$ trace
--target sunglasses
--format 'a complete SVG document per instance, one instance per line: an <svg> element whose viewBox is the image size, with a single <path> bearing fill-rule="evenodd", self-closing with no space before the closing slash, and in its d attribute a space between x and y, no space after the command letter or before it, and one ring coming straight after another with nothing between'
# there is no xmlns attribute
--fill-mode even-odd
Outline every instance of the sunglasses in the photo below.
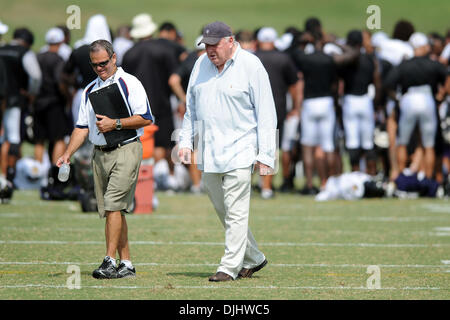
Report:
<svg viewBox="0 0 450 320"><path fill-rule="evenodd" d="M102 68L106 66L110 61L112 59L108 59L108 60L102 62L96 63L94 63L90 62L90 65L94 68L100 67Z"/></svg>

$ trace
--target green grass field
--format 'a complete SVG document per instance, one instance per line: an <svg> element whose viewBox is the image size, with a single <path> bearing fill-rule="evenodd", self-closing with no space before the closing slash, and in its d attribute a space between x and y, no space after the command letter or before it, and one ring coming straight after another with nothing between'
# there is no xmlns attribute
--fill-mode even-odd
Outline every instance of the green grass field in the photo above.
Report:
<svg viewBox="0 0 450 320"><path fill-rule="evenodd" d="M225 300L234 299L285 299L292 300L315 299L450 299L450 246L450 203L445 200L408 200L388 199L351 202L339 201L316 203L313 198L294 195L278 195L274 200L264 201L254 194L251 205L250 226L261 248L269 260L269 265L252 278L224 283L210 283L207 278L215 271L224 249L224 233L209 201L205 195L196 196L188 194L169 195L159 192L160 207L151 215L128 215L132 257L137 270L137 279L97 280L90 275L104 257L104 222L94 213L82 213L78 203L70 201L56 202L41 201L36 191L17 191L10 205L0 205L0 299L150 299L154 300L189 299ZM69 289L67 285L69 264L79 266L81 273L81 289ZM377 265L380 270L381 289L369 289L366 282L371 275L366 273L368 265Z"/></svg>
<svg viewBox="0 0 450 320"><path fill-rule="evenodd" d="M224 250L224 232L207 197L182 194L171 196L159 192L160 207L152 215L130 215L128 220L133 261L137 270L137 279L102 281L93 279L90 274L100 264L105 252L104 223L95 213L83 214L78 203L69 201L57 202L41 201L36 191L16 191L11 204L0 206L0 299L221 299L289 299L450 299L450 204L448 200L406 200L388 199L351 202L337 201L317 204L311 197L279 195L273 200L263 201L256 194L252 199L250 225L259 244L269 261L269 265L251 279L216 284L208 282L208 277L215 272ZM54 25L65 23L68 16L65 8L74 4L81 8L81 28L72 32L72 44L83 36L88 17L97 13L105 14L113 31L121 24L130 24L133 16L142 12L149 12L156 22L173 21L185 35L187 47L191 47L202 26L214 20L224 20L236 30L241 28L252 29L265 25L274 26L280 34L287 26L293 25L302 29L306 17L319 16L325 30L343 37L350 28L365 28L367 16L366 9L371 4L380 5L382 30L390 34L396 21L402 17L411 20L417 29L424 32L437 31L443 34L450 26L448 22L449 2L444 0L350 1L263 0L259 1L153 0L148 2L107 0L87 1L57 0L0 0L0 20L10 26L10 31L3 39L8 42L15 27L27 26L35 32L36 40L33 48L36 52L43 44L45 31ZM377 265L381 272L381 289L367 289L367 267ZM70 265L79 266L81 273L81 289L68 289L67 281L71 275L66 271Z"/></svg>
<svg viewBox="0 0 450 320"><path fill-rule="evenodd" d="M15 27L28 26L35 32L36 38L34 49L38 49L43 45L45 32L56 24L65 24L70 15L65 11L69 5L76 5L80 7L81 28L72 30L72 43L83 37L88 18L94 14L101 13L105 15L113 31L121 24L130 24L133 17L138 13L146 12L152 15L154 21L158 24L168 20L174 22L185 36L187 47L192 48L194 40L200 32L202 26L215 20L225 21L236 30L243 28L252 30L262 26L272 26L281 34L287 26L294 25L303 30L305 20L312 15L321 18L324 30L331 32L343 37L352 28L365 28L369 15L366 11L369 5L379 5L381 15L381 30L391 34L396 21L402 18L412 21L417 29L424 32L437 31L443 35L450 26L448 22L449 2L445 0L426 1L422 0L398 0L394 1L382 0L317 0L313 1L299 0L250 0L246 1L236 0L219 1L199 0L158 0L146 1L130 0L126 1L112 0L35 0L31 1L21 0L0 0L0 20L9 25L11 29L4 39L9 40Z"/></svg>

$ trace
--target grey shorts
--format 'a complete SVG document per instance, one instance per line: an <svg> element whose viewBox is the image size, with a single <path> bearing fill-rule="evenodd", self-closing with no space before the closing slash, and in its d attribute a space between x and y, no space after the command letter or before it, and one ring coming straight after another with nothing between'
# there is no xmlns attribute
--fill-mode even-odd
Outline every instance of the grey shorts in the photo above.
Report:
<svg viewBox="0 0 450 320"><path fill-rule="evenodd" d="M141 142L137 141L120 147L110 152L106 152L94 149L92 164L95 189L99 215L102 219L107 211L120 211L124 213L130 212L132 208L142 155L143 151Z"/></svg>

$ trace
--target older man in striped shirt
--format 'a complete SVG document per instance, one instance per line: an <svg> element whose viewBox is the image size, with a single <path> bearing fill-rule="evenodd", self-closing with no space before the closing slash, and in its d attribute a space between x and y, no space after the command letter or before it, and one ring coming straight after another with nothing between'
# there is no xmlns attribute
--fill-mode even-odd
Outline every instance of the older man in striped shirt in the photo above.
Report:
<svg viewBox="0 0 450 320"><path fill-rule="evenodd" d="M272 174L275 168L276 140L276 112L268 75L261 62L256 56L241 49L235 41L230 27L221 22L213 22L204 28L201 42L206 44L206 53L199 57L192 71L188 87L186 111L180 136L179 156L184 163L191 163L191 155L195 134L199 135L197 164L202 173L202 179L206 190L225 229L225 253L222 258L216 274L210 277L209 281L222 281L233 280L239 277L249 277L267 264L266 257L258 248L255 240L248 226L251 183L251 176L254 166L258 167L260 175Z"/></svg>

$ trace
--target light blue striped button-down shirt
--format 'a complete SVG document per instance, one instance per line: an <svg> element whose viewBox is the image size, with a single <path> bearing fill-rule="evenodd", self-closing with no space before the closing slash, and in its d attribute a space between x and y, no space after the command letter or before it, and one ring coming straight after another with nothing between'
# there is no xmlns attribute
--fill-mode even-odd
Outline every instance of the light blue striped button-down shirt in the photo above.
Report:
<svg viewBox="0 0 450 320"><path fill-rule="evenodd" d="M268 75L260 60L254 55L244 50L236 42L237 48L231 59L226 62L223 70L220 74L217 68L208 58L206 54L199 57L192 71L187 91L186 108L182 129L179 138L179 148L198 148L197 164L199 169L205 172L221 173L230 171L235 169L248 167L257 161L274 168L275 164L276 144L276 111ZM198 133L199 139L198 145L194 146L194 136Z"/></svg>

